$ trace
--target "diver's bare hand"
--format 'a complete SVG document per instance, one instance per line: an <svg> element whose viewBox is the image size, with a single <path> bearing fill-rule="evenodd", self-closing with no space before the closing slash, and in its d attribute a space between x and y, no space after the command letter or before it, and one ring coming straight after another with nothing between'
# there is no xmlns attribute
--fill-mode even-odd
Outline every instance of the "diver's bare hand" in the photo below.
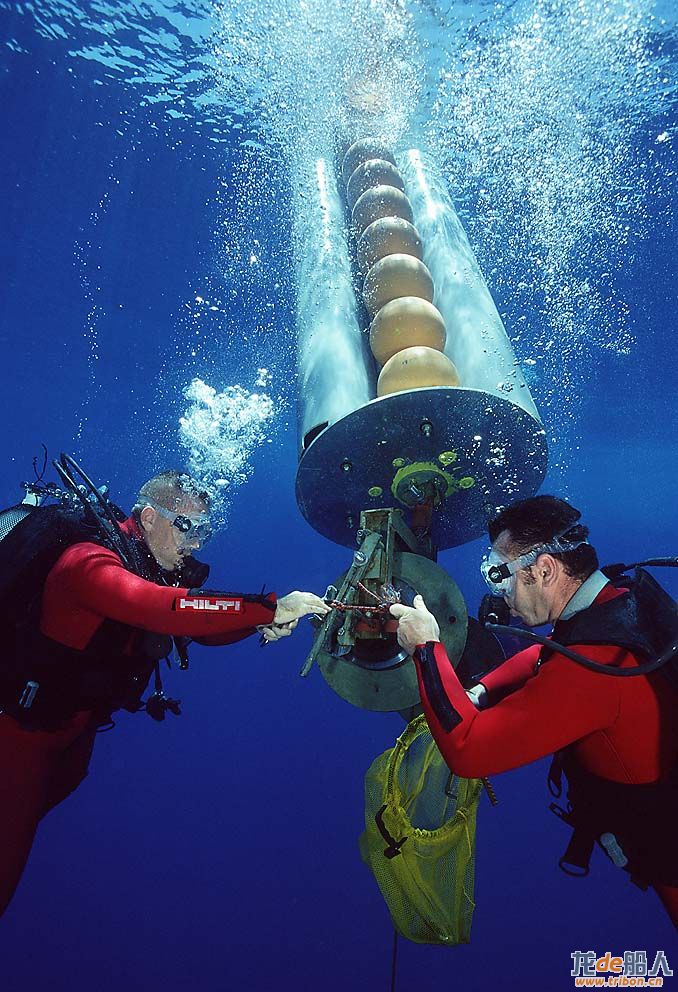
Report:
<svg viewBox="0 0 678 992"><path fill-rule="evenodd" d="M266 626L262 625L257 627L258 632L262 635L266 643L274 642L286 637L290 636L298 624L298 620L294 620L283 624L273 624Z"/></svg>
<svg viewBox="0 0 678 992"><path fill-rule="evenodd" d="M309 592L293 591L277 601L276 612L273 619L274 625L288 623L293 620L297 620L307 615L317 614L322 616L330 612L330 607L318 596Z"/></svg>
<svg viewBox="0 0 678 992"><path fill-rule="evenodd" d="M434 616L427 608L422 597L418 594L413 600L413 608L397 603L390 606L390 613L399 620L397 635L398 642L411 656L418 645L433 641L440 641L440 632L438 624Z"/></svg>

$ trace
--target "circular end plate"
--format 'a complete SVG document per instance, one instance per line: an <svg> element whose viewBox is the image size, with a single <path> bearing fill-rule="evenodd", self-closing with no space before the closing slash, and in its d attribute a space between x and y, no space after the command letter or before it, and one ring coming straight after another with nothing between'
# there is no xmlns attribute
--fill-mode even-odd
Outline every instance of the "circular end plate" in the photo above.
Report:
<svg viewBox="0 0 678 992"><path fill-rule="evenodd" d="M368 710L385 712L405 710L419 703L419 692L415 667L411 657L407 656L390 668L369 668L356 662L352 655L336 658L326 650L318 654L318 664L327 683L339 696L353 705ZM457 585L441 567L426 558L409 553L397 553L394 557L394 580L400 579L423 596L428 607L439 621L441 638L452 664L456 666L463 652L467 637L468 617L463 597ZM342 576L334 583L339 588L343 580Z"/></svg>
<svg viewBox="0 0 678 992"><path fill-rule="evenodd" d="M535 493L545 476L547 460L546 435L541 423L519 405L483 391L452 387L434 387L407 391L376 399L324 429L303 454L297 471L296 496L301 512L314 529L338 544L353 548L361 510L401 505L390 491L396 471L411 462L431 462L440 465L450 478L450 493L434 514L432 530L433 544L440 549L457 546L480 536L497 508Z"/></svg>

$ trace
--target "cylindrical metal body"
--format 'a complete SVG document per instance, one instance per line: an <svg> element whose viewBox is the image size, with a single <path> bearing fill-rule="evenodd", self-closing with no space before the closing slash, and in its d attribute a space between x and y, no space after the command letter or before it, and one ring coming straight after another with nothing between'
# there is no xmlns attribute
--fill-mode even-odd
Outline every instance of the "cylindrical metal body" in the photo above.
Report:
<svg viewBox="0 0 678 992"><path fill-rule="evenodd" d="M541 422L500 317L442 178L431 161L414 149L396 157L413 211L415 226L421 237L424 249L423 260L430 271L435 289L433 302L443 316L447 329L445 352L457 369L464 388L479 389L514 403Z"/></svg>
<svg viewBox="0 0 678 992"><path fill-rule="evenodd" d="M331 424L369 402L376 394L376 372L368 341L360 327L349 252L343 202L338 190L334 170L328 160L321 158L315 162L306 179L302 197L298 197L295 220L295 242L297 246L298 420L302 452L323 425Z"/></svg>
<svg viewBox="0 0 678 992"><path fill-rule="evenodd" d="M399 157L406 195L392 187L372 186L357 200L353 215L366 197L382 197L389 204L388 227L404 201L414 220L414 238L423 242L424 262L432 276L435 303L447 334L443 355L428 346L412 345L412 352L429 352L452 371L445 375L409 376L409 367L377 399L376 364L369 349L369 319L356 297L359 274L352 271L348 238L357 239L360 229L347 229L347 210L328 159L317 160L297 202L299 416L301 456L296 485L298 505L311 526L337 543L353 546L361 510L392 506L411 507L434 491L436 501L430 536L436 548L452 547L479 536L499 505L534 494L544 477L547 459L545 433L501 321L452 204L437 173L415 150ZM374 157L374 141L357 142L345 159L345 182L364 158ZM402 349L388 360L409 360L407 335L402 333ZM371 267L388 266L388 256L398 257L398 242ZM408 299L409 288L403 283L396 298ZM390 161L390 151L379 146L379 157ZM416 255L407 255L408 262L416 265Z"/></svg>

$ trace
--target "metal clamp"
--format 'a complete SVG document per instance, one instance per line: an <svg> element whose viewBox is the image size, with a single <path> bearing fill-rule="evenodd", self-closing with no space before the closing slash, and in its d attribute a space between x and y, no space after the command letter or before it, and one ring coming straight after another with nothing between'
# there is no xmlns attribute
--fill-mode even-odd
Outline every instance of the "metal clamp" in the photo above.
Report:
<svg viewBox="0 0 678 992"><path fill-rule="evenodd" d="M347 573L337 595L337 600L344 602L350 589L362 580L372 560L377 549L382 543L382 538L379 533L371 532L364 540L359 551L355 552L352 566ZM317 634L310 652L300 672L301 677L308 676L315 660L323 648L333 626L342 615L339 611L334 610L323 619L322 625Z"/></svg>

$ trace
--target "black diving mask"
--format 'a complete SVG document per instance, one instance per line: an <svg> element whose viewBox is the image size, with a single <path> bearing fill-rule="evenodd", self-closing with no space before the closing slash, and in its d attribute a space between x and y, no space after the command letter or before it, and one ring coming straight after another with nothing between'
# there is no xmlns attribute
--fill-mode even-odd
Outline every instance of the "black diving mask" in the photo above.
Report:
<svg viewBox="0 0 678 992"><path fill-rule="evenodd" d="M211 537L213 532L209 514L183 514L172 511L147 499L146 503L154 509L164 518L170 521L178 533L177 540L177 550L187 550L203 547Z"/></svg>

